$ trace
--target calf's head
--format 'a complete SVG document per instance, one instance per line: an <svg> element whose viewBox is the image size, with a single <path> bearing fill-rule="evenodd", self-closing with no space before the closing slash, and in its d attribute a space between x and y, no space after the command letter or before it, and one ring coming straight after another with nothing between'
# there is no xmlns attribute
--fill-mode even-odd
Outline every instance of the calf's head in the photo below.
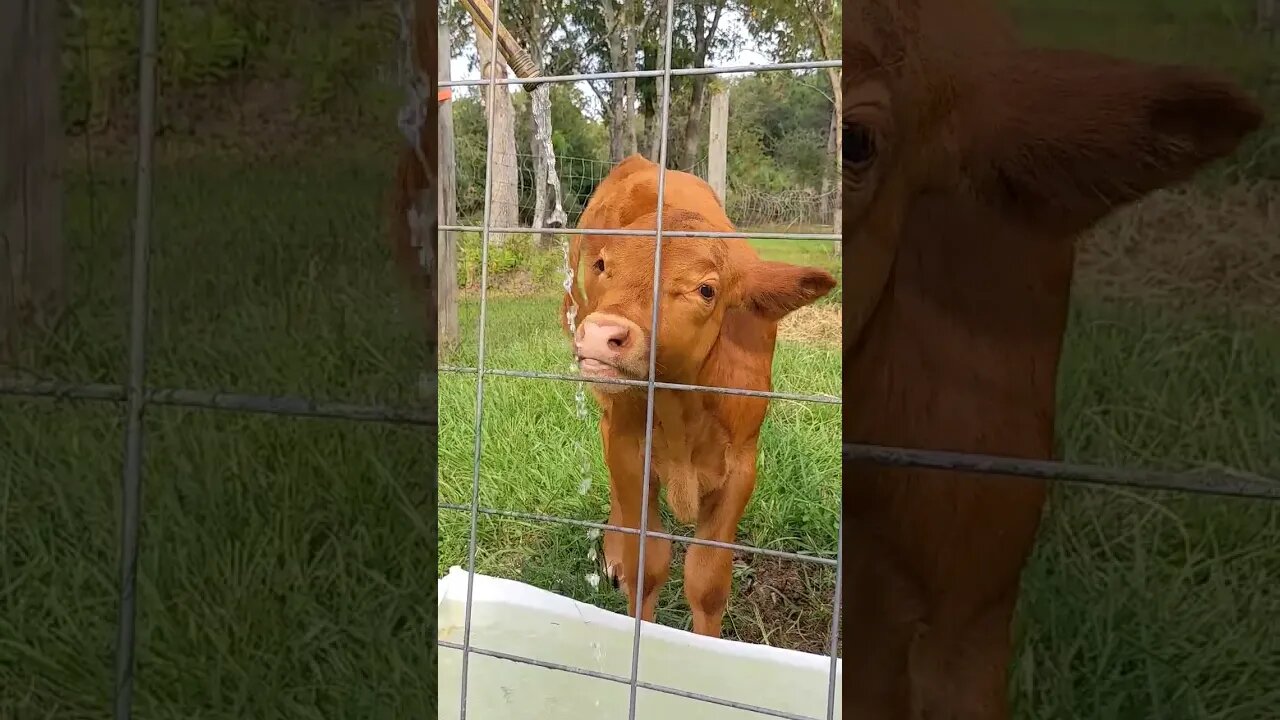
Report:
<svg viewBox="0 0 1280 720"><path fill-rule="evenodd" d="M1161 187L1185 180L1207 163L1228 154L1263 121L1260 107L1236 85L1209 72L1187 67L1150 65L1090 53L1028 48L1018 42L1009 23L988 0L857 0L843 18L843 178L845 238L851 253L851 279L846 277L846 343L854 340L886 282L905 219L916 199L926 193L980 206L1014 230L1030 237L1069 240L1115 208Z"/></svg>
<svg viewBox="0 0 1280 720"><path fill-rule="evenodd" d="M713 221L694 211L664 208L656 360L657 381L693 383L721 335L727 319L738 313L749 313L760 321L750 329L759 334L770 332L769 324L827 294L836 284L834 276L820 269L761 260L744 240L680 236L682 231L732 231L732 227ZM586 377L647 380L652 327L655 245L653 237L597 235L585 235L576 240L570 253L579 287L576 294L577 324L572 341L582 374ZM651 230L656 227L656 211L637 218L626 229ZM600 392L623 392L635 386L595 384Z"/></svg>

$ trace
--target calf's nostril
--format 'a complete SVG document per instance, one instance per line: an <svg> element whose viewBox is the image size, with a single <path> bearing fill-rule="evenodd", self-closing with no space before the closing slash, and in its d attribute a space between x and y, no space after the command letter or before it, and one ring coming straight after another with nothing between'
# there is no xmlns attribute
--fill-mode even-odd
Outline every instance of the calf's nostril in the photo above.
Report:
<svg viewBox="0 0 1280 720"><path fill-rule="evenodd" d="M607 347L612 351L620 351L626 346L630 336L630 332L628 328L620 326L615 326L610 329L606 341Z"/></svg>

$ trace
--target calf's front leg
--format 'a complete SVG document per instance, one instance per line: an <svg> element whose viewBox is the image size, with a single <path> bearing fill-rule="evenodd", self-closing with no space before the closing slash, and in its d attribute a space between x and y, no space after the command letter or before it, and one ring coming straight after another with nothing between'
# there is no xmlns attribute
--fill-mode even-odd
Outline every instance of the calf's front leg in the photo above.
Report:
<svg viewBox="0 0 1280 720"><path fill-rule="evenodd" d="M643 485L641 481L643 467L638 461L641 449L635 443L614 441L606 443L606 460L609 467L611 508L608 525L637 529L641 527ZM628 614L637 616L636 590L638 585L640 539L637 534L606 530L603 535L605 570L611 581L625 593L628 603ZM641 619L654 623L659 591L668 579L671 561L671 542L664 538L646 537L643 598L639 605ZM659 509L659 482L652 474L648 497L648 531L664 532Z"/></svg>
<svg viewBox="0 0 1280 720"><path fill-rule="evenodd" d="M718 637L721 633L723 619L732 585L733 553L730 549L691 543L685 557L684 574L685 595L692 610L694 633ZM755 486L754 452L749 461L740 463L741 467L730 471L724 485L701 499L695 537L732 544L735 540L737 528Z"/></svg>

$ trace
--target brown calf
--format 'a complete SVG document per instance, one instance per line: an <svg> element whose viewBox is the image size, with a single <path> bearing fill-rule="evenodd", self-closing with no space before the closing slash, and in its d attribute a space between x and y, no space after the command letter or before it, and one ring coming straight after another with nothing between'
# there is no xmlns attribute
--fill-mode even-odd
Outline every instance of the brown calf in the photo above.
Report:
<svg viewBox="0 0 1280 720"><path fill-rule="evenodd" d="M778 323L785 315L820 298L834 287L836 280L823 270L761 260L744 239L682 238L681 231L735 231L710 186L690 174L668 170L664 194L660 313L655 376L657 381L769 391ZM664 487L668 504L679 521L696 525L696 538L733 542L739 521L755 486L758 435L769 403L765 398L658 389L655 394L648 528L663 531L656 500ZM655 245L652 237L589 235L574 236L569 261L578 282L564 300L564 311L576 304L578 323L572 339L582 374L594 378L648 379ZM590 386L602 409L601 432L610 478L610 524L639 529L641 520L646 401L645 387L595 383ZM659 166L635 154L616 167L598 186L579 222L580 229L655 229ZM691 544L686 554L684 586L696 633L718 636L731 584L731 550ZM627 593L629 612L635 616L639 537L631 534L605 532L603 571ZM660 588L669 576L671 541L650 537L646 546L641 617L652 622Z"/></svg>
<svg viewBox="0 0 1280 720"><path fill-rule="evenodd" d="M844 219L849 269L846 281L843 430L845 441L1047 459L1054 455L1055 383L1068 310L1075 237L1117 207L1190 176L1213 159L1227 155L1261 123L1261 109L1229 81L1192 68L1154 66L1083 53L1020 46L1005 18L982 0L852 0L843 18ZM885 719L928 718L1002 719L1008 717L1006 679L1011 653L1010 627L1021 573L1034 542L1047 488L1040 481L845 463L844 520L847 592L843 631L859 650L845 661L844 717Z"/></svg>

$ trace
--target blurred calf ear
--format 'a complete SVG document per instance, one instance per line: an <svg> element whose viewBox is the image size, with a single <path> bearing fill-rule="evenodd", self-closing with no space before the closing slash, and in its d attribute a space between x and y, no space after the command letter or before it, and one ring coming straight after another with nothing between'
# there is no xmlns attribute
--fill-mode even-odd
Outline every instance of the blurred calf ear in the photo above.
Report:
<svg viewBox="0 0 1280 720"><path fill-rule="evenodd" d="M1031 49L1016 52L1004 66L999 88L979 116L972 119L974 143L966 149L967 163L973 170L984 196L1033 224L1049 224L1072 231L1087 227L1113 209L1157 189L1186 180L1206 164L1231 154L1245 137L1261 127L1264 117L1260 105L1235 83L1204 70L1175 66L1158 66L1083 52Z"/></svg>

